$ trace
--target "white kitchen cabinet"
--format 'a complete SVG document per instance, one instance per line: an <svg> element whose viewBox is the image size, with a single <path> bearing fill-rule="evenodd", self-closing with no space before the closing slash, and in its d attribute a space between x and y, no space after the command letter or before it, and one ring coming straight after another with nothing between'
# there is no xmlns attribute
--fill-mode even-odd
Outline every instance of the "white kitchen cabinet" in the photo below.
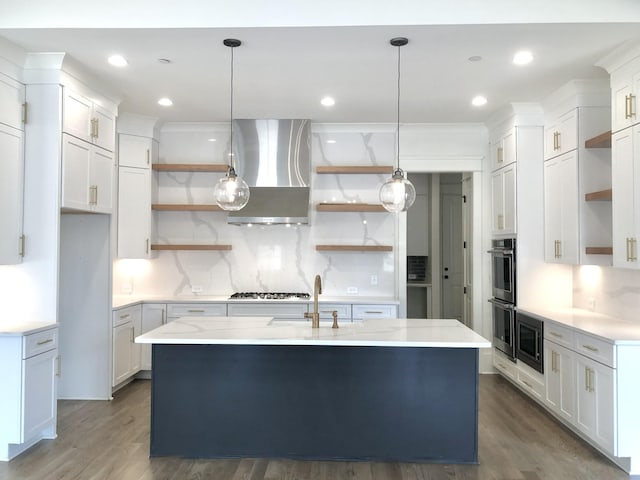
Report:
<svg viewBox="0 0 640 480"><path fill-rule="evenodd" d="M497 170L492 173L492 233L494 237L503 236L514 236L516 233L516 187L517 182L516 163L512 164Z"/></svg>
<svg viewBox="0 0 640 480"><path fill-rule="evenodd" d="M292 302L293 303L270 302L229 302L227 306L228 312L228 316L232 317L237 316L245 316L272 317L277 320L296 320L305 321L304 314L313 309L306 302L302 303Z"/></svg>
<svg viewBox="0 0 640 480"><path fill-rule="evenodd" d="M611 74L612 107L611 118L612 130L614 133L628 127L639 123L640 119L638 112L638 95L640 95L640 58L636 58L634 61L630 62Z"/></svg>
<svg viewBox="0 0 640 480"><path fill-rule="evenodd" d="M93 102L85 96L70 89L65 86L63 97L63 132L67 133L87 142L113 152L115 141L115 116L108 110Z"/></svg>
<svg viewBox="0 0 640 480"><path fill-rule="evenodd" d="M576 149L578 145L578 110L574 108L560 115L554 116L547 120L545 127L544 141L545 145L544 151L545 153L544 158L547 160L554 157Z"/></svg>
<svg viewBox="0 0 640 480"><path fill-rule="evenodd" d="M57 398L58 336L57 326L26 335L0 336L0 361L4 372L0 380L0 387L3 393L0 398L0 460L9 460L28 448L42 438L56 438Z"/></svg>
<svg viewBox="0 0 640 480"><path fill-rule="evenodd" d="M615 413L615 382L614 369L581 355L575 354L575 362L577 383L576 422L576 427L593 440L607 452L613 455L616 451L614 431Z"/></svg>
<svg viewBox="0 0 640 480"><path fill-rule="evenodd" d="M118 165L121 167L129 167L150 169L152 164L158 162L158 156L159 150L157 141L151 138L141 136L125 134L118 134Z"/></svg>
<svg viewBox="0 0 640 480"><path fill-rule="evenodd" d="M546 339L544 341L544 356L546 392L545 403L555 414L561 417L569 423L573 423L575 416L575 394L576 390L575 383L575 361L573 352L567 348Z"/></svg>
<svg viewBox="0 0 640 480"><path fill-rule="evenodd" d="M544 216L545 262L577 264L579 259L578 244L579 240L578 219L579 212L578 201L578 175L577 152L573 151L544 162Z"/></svg>
<svg viewBox="0 0 640 480"><path fill-rule="evenodd" d="M616 267L640 269L640 263L638 259L638 243L640 224L640 124L636 126L624 129L612 135L612 196L613 248L613 264Z"/></svg>
<svg viewBox="0 0 640 480"><path fill-rule="evenodd" d="M150 247L151 233L151 171L147 168L119 167L118 172L118 206L117 257L122 258L150 258L152 252Z"/></svg>
<svg viewBox="0 0 640 480"><path fill-rule="evenodd" d="M24 135L22 131L12 127L0 124L0 226L0 264L16 264L21 262L24 251L23 222L24 163Z"/></svg>
<svg viewBox="0 0 640 480"><path fill-rule="evenodd" d="M113 311L113 365L112 386L116 387L134 375L140 370L141 362L141 351L140 344L135 343L135 337L141 335L142 319L142 308L140 304Z"/></svg>
<svg viewBox="0 0 640 480"><path fill-rule="evenodd" d="M183 304L167 304L167 322L171 322L177 318L191 316L227 316L227 303L187 303ZM228 316L233 316L230 312Z"/></svg>
<svg viewBox="0 0 640 480"><path fill-rule="evenodd" d="M0 73L0 123L19 130L24 130L23 117L24 117L25 89L24 85Z"/></svg>
<svg viewBox="0 0 640 480"><path fill-rule="evenodd" d="M397 308L397 304L352 304L352 316L353 320L382 319L386 318L390 319L398 317Z"/></svg>
<svg viewBox="0 0 640 480"><path fill-rule="evenodd" d="M166 304L142 304L142 311L141 334L143 334L165 324L167 320L167 309ZM152 349L150 344L140 344L141 350L141 370L152 370Z"/></svg>
<svg viewBox="0 0 640 480"><path fill-rule="evenodd" d="M510 128L491 144L491 156L492 170L497 170L513 163L517 161L516 152L516 128Z"/></svg>
<svg viewBox="0 0 640 480"><path fill-rule="evenodd" d="M113 201L113 186L114 166L113 153L78 139L70 135L62 134L62 196L61 207L76 210L86 211L96 213L111 213Z"/></svg>

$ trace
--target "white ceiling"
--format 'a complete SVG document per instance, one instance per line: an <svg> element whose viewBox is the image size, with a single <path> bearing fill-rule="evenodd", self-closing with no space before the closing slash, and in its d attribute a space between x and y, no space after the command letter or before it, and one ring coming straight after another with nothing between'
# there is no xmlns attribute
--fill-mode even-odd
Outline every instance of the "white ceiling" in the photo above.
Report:
<svg viewBox="0 0 640 480"><path fill-rule="evenodd" d="M65 52L100 80L114 97L121 98L120 111L152 116L167 121L226 121L229 117L229 89L230 49L222 45L223 38L233 37L243 41L243 45L235 50L235 118L308 118L320 122L396 122L397 49L389 45L389 38L406 35L410 43L402 49L401 122L480 122L510 102L539 101L568 80L578 78L606 78L607 73L593 64L623 42L640 40L640 23L536 24L312 27L71 29L67 28L0 29L0 35L29 52ZM531 50L536 59L529 66L517 67L510 62L513 55L519 49ZM130 63L126 68L118 69L106 64L106 57L115 52L124 55ZM477 93L486 96L489 102L484 108L472 107L470 101ZM336 105L329 109L318 103L325 94L336 98ZM175 104L167 109L155 103L161 95L171 97ZM170 58L171 64L159 64L158 58ZM468 61L470 56L482 56L479 62Z"/></svg>

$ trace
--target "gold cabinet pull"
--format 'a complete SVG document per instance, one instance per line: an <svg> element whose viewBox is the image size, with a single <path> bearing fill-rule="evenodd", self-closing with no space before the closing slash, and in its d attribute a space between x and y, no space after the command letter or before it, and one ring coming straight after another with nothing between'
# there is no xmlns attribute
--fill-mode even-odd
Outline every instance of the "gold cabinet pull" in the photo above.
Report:
<svg viewBox="0 0 640 480"><path fill-rule="evenodd" d="M599 350L598 348L590 345L582 345L583 347L584 348L590 351L594 352L598 352Z"/></svg>
<svg viewBox="0 0 640 480"><path fill-rule="evenodd" d="M130 317L131 315L127 313L128 314L121 314L119 318L121 319L125 319Z"/></svg>
<svg viewBox="0 0 640 480"><path fill-rule="evenodd" d="M148 166L150 162L150 149L147 149L146 152L146 160Z"/></svg>
<svg viewBox="0 0 640 480"><path fill-rule="evenodd" d="M97 205L98 199L98 186L96 185L91 185L90 188L90 193L89 204L92 205Z"/></svg>
<svg viewBox="0 0 640 480"><path fill-rule="evenodd" d="M524 380L522 380L522 383L525 385L529 388L533 390L534 388L530 383Z"/></svg>
<svg viewBox="0 0 640 480"><path fill-rule="evenodd" d="M503 230L504 228L504 216L501 214L499 214L497 218L498 228L498 230Z"/></svg>
<svg viewBox="0 0 640 480"><path fill-rule="evenodd" d="M203 309L187 309L188 313L203 313L206 311Z"/></svg>
<svg viewBox="0 0 640 480"><path fill-rule="evenodd" d="M590 391L589 382L590 381L589 368L587 367L585 367L585 389L588 393Z"/></svg>
<svg viewBox="0 0 640 480"><path fill-rule="evenodd" d="M497 163L502 163L504 160L503 147L498 147L497 150Z"/></svg>
<svg viewBox="0 0 640 480"><path fill-rule="evenodd" d="M637 239L633 238L630 238L630 261L636 261L637 259Z"/></svg>
<svg viewBox="0 0 640 480"><path fill-rule="evenodd" d="M61 356L59 355L57 356L56 357L56 376L59 377L61 376Z"/></svg>
<svg viewBox="0 0 640 480"><path fill-rule="evenodd" d="M21 258L25 256L25 252L26 236L23 234L19 236L18 243L18 254Z"/></svg>
<svg viewBox="0 0 640 480"><path fill-rule="evenodd" d="M148 237L146 240L146 252L148 255L149 251L149 242L150 244Z"/></svg>
<svg viewBox="0 0 640 480"><path fill-rule="evenodd" d="M630 94L625 96L625 119L630 119L634 117L635 117L636 113L633 108L635 103L636 96L632 94Z"/></svg>
<svg viewBox="0 0 640 480"><path fill-rule="evenodd" d="M52 343L54 341L53 338L50 338L45 340L39 341L37 343L38 346L44 345L50 343Z"/></svg>
<svg viewBox="0 0 640 480"><path fill-rule="evenodd" d="M563 338L563 335L560 334L556 332L552 331L550 331L549 334L555 337L559 338Z"/></svg>

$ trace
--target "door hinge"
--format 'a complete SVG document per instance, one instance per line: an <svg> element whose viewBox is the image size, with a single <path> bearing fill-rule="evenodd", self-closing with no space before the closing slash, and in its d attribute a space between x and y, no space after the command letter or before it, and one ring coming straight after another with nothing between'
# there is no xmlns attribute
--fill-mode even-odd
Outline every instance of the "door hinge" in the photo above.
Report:
<svg viewBox="0 0 640 480"><path fill-rule="evenodd" d="M24 102L22 105L22 123L26 125L27 123L27 102Z"/></svg>

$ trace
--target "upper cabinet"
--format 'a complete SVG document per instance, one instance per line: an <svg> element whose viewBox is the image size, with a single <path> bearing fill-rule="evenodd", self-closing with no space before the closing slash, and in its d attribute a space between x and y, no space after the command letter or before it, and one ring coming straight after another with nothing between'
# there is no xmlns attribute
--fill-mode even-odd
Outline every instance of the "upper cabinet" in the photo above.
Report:
<svg viewBox="0 0 640 480"><path fill-rule="evenodd" d="M86 97L66 87L64 88L63 111L63 131L80 139L105 149L112 152L114 150L115 136L115 116L108 110L96 104Z"/></svg>
<svg viewBox="0 0 640 480"><path fill-rule="evenodd" d="M510 235L516 235L516 163L512 164L497 170L492 173L492 234L495 236Z"/></svg>
<svg viewBox="0 0 640 480"><path fill-rule="evenodd" d="M610 123L610 96L608 85L601 82L571 81L549 97L545 113L544 214L545 261L554 263L612 265L611 151L607 142L597 142L595 149L589 140L608 132Z"/></svg>
<svg viewBox="0 0 640 480"><path fill-rule="evenodd" d="M495 141L491 143L491 156L492 170L495 170L504 167L513 163L516 161L516 135L515 128L510 128Z"/></svg>
<svg viewBox="0 0 640 480"><path fill-rule="evenodd" d="M21 262L24 253L23 220L24 159L24 143L23 110L25 90L23 85L0 74L0 226L0 264L16 264Z"/></svg>
<svg viewBox="0 0 640 480"><path fill-rule="evenodd" d="M576 149L577 145L578 123L577 110L574 108L566 112L553 118L545 125L545 158L546 160Z"/></svg>
<svg viewBox="0 0 640 480"><path fill-rule="evenodd" d="M627 127L634 125L640 122L640 118L638 114L638 95L640 95L640 60L636 60L618 70L611 78L612 102L612 131L616 132Z"/></svg>

